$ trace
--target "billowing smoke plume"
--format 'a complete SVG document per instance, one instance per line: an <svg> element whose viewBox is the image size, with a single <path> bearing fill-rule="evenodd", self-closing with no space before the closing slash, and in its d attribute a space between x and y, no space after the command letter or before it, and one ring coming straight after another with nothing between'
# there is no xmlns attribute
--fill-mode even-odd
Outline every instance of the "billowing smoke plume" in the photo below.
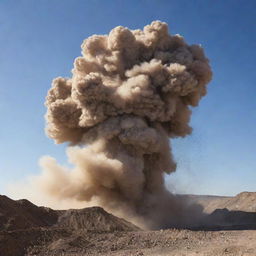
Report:
<svg viewBox="0 0 256 256"><path fill-rule="evenodd" d="M82 56L75 60L72 72L72 78L68 79L59 77L53 80L52 87L49 91L46 100L47 112L46 116L47 124L47 135L58 143L68 142L72 145L80 145L68 151L70 161L76 166L70 171L63 170L53 159L46 159L43 163L45 172L41 179L44 183L44 188L50 193L61 200L70 198L79 201L93 201L109 210L131 219L135 217L135 222L143 220L145 225L152 228L163 227L177 223L187 214L182 211L183 205L172 195L167 191L164 185L164 175L175 171L176 165L171 153L169 138L183 137L191 133L191 128L189 124L191 112L190 107L197 106L201 97L206 94L206 85L211 79L212 74L210 66L201 46L195 45L188 46L181 35L169 35L167 24L156 20L142 30L132 30L119 26L110 31L109 35L94 35L85 40L82 45Z"/></svg>

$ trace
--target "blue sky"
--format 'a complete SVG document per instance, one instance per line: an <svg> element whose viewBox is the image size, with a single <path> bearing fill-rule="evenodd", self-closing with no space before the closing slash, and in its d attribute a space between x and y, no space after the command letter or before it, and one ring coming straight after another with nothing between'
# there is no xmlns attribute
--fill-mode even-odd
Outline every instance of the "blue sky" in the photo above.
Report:
<svg viewBox="0 0 256 256"><path fill-rule="evenodd" d="M167 185L173 190L186 193L232 195L245 190L256 191L256 84L255 62L256 58L255 44L256 40L256 1L251 0L211 0L192 1L176 0L132 0L128 1L70 0L0 0L0 116L1 120L0 131L0 193L6 193L6 185L24 179L30 175L39 174L38 159L44 155L50 155L58 159L60 163L66 164L65 145L56 145L44 135L44 114L46 110L44 106L44 99L53 78L59 76L69 77L74 58L80 55L80 46L83 40L92 34L107 34L114 26L121 25L134 29L141 28L157 19L168 23L170 32L174 34L178 33L184 36L188 43L201 43L210 59L214 75L213 80L210 84L208 94L201 102L198 108L194 109L191 123L195 133L184 139L177 139L172 142L174 154L178 164L177 173L166 178Z"/></svg>

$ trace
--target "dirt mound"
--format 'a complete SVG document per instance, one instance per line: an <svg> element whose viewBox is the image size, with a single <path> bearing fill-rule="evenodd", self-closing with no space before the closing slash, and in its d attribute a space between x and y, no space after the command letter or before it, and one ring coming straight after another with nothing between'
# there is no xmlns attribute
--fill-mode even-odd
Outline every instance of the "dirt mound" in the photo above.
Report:
<svg viewBox="0 0 256 256"><path fill-rule="evenodd" d="M80 251L84 248L91 247L92 243L87 238L88 234L92 237L107 233L120 232L137 231L141 229L128 222L112 215L108 213L100 207L94 207L76 210L57 211L47 208L37 206L26 200L21 200L15 201L5 196L0 196L0 256L47 255L52 255L48 253L62 253L63 250L68 251L76 250Z"/></svg>
<svg viewBox="0 0 256 256"><path fill-rule="evenodd" d="M136 226L120 218L118 218L108 213L100 207L93 207L77 210L67 210L59 217L58 222L56 226L61 228L76 229L74 230L83 229L93 231L101 232L106 231L129 231L140 230Z"/></svg>
<svg viewBox="0 0 256 256"><path fill-rule="evenodd" d="M191 199L195 202L202 205L204 209L204 212L209 213L211 213L217 209L223 209L225 208L231 211L239 211L252 212L256 212L256 192L244 192L240 193L234 197L211 196L191 196Z"/></svg>
<svg viewBox="0 0 256 256"><path fill-rule="evenodd" d="M243 192L230 199L225 202L225 208L229 209L230 210L236 210L250 212L256 212L256 192Z"/></svg>
<svg viewBox="0 0 256 256"><path fill-rule="evenodd" d="M21 200L15 201L5 196L0 195L0 231L5 230L14 230L31 228L36 227L44 227L53 225L58 220L58 214L54 211L48 208L40 207L33 204L27 200Z"/></svg>

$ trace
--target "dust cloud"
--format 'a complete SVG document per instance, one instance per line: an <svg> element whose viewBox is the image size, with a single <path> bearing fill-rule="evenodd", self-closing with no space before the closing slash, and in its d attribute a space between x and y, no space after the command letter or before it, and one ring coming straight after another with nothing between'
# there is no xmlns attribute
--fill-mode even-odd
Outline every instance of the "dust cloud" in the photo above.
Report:
<svg viewBox="0 0 256 256"><path fill-rule="evenodd" d="M75 59L71 78L58 77L54 80L46 98L46 134L57 143L69 142L70 146L67 150L69 160L75 167L68 169L60 165L52 157L45 157L39 162L43 170L41 176L31 178L32 190L41 191L40 194L52 199L54 208L63 207L82 207L88 205L98 205L115 214L123 217L142 227L151 229L182 225L189 223L191 214L198 210L194 207L188 207L179 197L172 194L165 188L164 175L175 171L176 165L171 152L170 139L189 135L192 130L189 125L192 107L197 106L200 100L207 92L207 86L212 76L211 68L202 47L198 45L188 45L180 35L169 35L167 23L155 21L140 30L132 30L119 26L110 31L109 35L94 35L84 40L82 47L82 56Z"/></svg>

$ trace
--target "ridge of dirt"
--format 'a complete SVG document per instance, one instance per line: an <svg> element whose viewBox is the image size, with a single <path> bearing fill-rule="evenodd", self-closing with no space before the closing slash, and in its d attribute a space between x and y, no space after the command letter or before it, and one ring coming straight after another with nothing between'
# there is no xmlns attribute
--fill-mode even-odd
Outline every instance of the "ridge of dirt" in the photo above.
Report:
<svg viewBox="0 0 256 256"><path fill-rule="evenodd" d="M154 231L143 231L134 225L107 212L103 209L99 207L93 207L76 210L75 209L59 211L55 211L44 207L39 207L26 200L21 200L15 201L5 196L0 196L0 256L84 256L91 255L122 256L167 255L205 256L226 255L237 255L256 256L256 250L255 246L256 238L256 212L237 211L233 211L226 209L216 209L210 214L205 214L201 221L201 225L191 227L191 230L185 229L170 229ZM255 201L252 197L256 197L256 193L244 192L233 198L225 198L227 204L231 205L235 203L241 205L244 199L247 203ZM214 197L205 196L204 200L212 200Z"/></svg>
<svg viewBox="0 0 256 256"><path fill-rule="evenodd" d="M46 251L49 245L50 251L54 250L58 251L60 247L72 249L75 245L82 246L86 240L84 237L89 231L95 235L103 233L137 231L141 229L132 224L107 212L103 209L99 207L93 207L81 209L76 209L57 211L43 207L39 207L26 200L13 200L0 194L0 256L21 256L27 254L28 248L33 248L33 255L37 255L39 251Z"/></svg>
<svg viewBox="0 0 256 256"><path fill-rule="evenodd" d="M5 196L0 195L0 230L10 231L11 230L23 229L39 227L44 227L53 225L58 220L58 214L54 210L47 208L43 207L39 207L24 199L15 201Z"/></svg>
<svg viewBox="0 0 256 256"><path fill-rule="evenodd" d="M190 197L192 201L202 205L204 209L204 212L209 213L213 212L216 209L223 209L225 208L231 211L239 211L252 212L256 212L256 192L242 192L233 197L215 196L196 196L194 195Z"/></svg>
<svg viewBox="0 0 256 256"><path fill-rule="evenodd" d="M72 229L77 230L81 229L85 229L89 231L107 232L116 231L129 231L140 230L139 228L123 219L115 217L115 216L106 212L103 208L99 207L89 207L91 208L77 209L72 209L68 210L61 214L56 225L56 227Z"/></svg>

